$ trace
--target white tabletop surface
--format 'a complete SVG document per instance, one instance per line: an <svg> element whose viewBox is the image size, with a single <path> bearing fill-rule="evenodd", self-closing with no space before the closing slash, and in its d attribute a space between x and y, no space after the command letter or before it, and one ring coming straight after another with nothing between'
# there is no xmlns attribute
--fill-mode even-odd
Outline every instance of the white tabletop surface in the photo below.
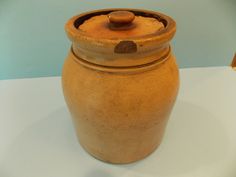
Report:
<svg viewBox="0 0 236 177"><path fill-rule="evenodd" d="M236 177L236 72L229 67L214 67L212 68L203 68L181 69L181 83L180 92L169 122L164 139L160 147L152 154L148 158L132 164L126 165L113 165L101 162L88 155L81 147L76 139L70 116L64 101L61 88L60 77L51 77L27 79L7 80L0 81L0 177Z"/></svg>

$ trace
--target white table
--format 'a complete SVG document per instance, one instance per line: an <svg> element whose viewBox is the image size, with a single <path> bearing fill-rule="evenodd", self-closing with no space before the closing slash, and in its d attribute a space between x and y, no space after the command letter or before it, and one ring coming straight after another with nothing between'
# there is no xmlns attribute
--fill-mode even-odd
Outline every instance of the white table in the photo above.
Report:
<svg viewBox="0 0 236 177"><path fill-rule="evenodd" d="M127 165L113 165L104 163L95 159L86 153L77 142L69 114L63 98L60 81L60 77L51 77L27 79L7 80L0 81L0 177L236 177L236 72L229 67L214 67L212 68L203 68L181 69L181 86L179 95L174 109L171 116L163 142L159 148L149 157L141 161Z"/></svg>

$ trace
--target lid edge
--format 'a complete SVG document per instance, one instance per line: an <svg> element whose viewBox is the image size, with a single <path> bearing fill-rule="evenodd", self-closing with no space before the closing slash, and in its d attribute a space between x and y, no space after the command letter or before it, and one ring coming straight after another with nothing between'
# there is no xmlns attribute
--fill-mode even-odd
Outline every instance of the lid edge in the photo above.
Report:
<svg viewBox="0 0 236 177"><path fill-rule="evenodd" d="M103 9L91 11L75 16L69 19L66 24L65 28L68 38L74 43L79 43L81 48L85 47L87 48L91 46L91 50L98 51L106 48L107 52L114 52L115 47L122 41L131 41L136 44L141 51L155 47L159 47L169 42L173 37L176 31L176 24L174 20L170 17L161 13L152 11L139 9L117 8L113 8L109 9ZM95 37L91 37L81 30L78 29L78 26L85 20L93 16L101 14L107 14L113 11L117 11L120 10L125 10L130 11L136 14L141 13L147 16L156 17L159 21L164 22L165 28L155 33L143 36L137 37L132 37L124 39L124 38L111 39L107 39Z"/></svg>

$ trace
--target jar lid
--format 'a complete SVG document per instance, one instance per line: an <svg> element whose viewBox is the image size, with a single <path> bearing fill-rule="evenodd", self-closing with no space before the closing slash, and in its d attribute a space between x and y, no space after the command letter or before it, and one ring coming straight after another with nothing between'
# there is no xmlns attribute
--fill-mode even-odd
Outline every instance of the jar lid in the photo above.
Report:
<svg viewBox="0 0 236 177"><path fill-rule="evenodd" d="M136 9L127 9L124 8L120 9L107 9L92 11L75 16L68 20L65 26L65 29L69 38L72 42L72 50L76 56L89 62L106 66L134 66L139 65L156 60L158 56L163 55L169 51L169 42L174 36L176 29L175 21L171 18L161 13L151 11Z"/></svg>
<svg viewBox="0 0 236 177"><path fill-rule="evenodd" d="M90 18L84 21L78 28L80 30L87 34L87 35L95 38L112 39L124 39L142 37L152 34L154 34L158 31L164 28L164 24L160 21L159 21L155 18L151 17L147 17L139 15L136 16L133 12L122 10L124 11L119 10L121 11L113 11L108 14L103 15L97 15Z"/></svg>

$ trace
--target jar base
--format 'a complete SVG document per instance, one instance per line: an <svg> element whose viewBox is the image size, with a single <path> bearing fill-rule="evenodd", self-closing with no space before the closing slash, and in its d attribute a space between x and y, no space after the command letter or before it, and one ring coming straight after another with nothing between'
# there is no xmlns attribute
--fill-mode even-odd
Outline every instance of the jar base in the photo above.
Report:
<svg viewBox="0 0 236 177"><path fill-rule="evenodd" d="M88 150L88 148L86 148L79 140L78 142L81 146L89 155L98 160L105 163L112 164L122 165L123 164L129 164L137 162L143 160L149 156L157 150L161 143L160 141L159 144L158 144L147 153L140 155L142 156L137 156L137 158L135 158L127 160L128 159L124 160L119 160L105 159L94 153Z"/></svg>

